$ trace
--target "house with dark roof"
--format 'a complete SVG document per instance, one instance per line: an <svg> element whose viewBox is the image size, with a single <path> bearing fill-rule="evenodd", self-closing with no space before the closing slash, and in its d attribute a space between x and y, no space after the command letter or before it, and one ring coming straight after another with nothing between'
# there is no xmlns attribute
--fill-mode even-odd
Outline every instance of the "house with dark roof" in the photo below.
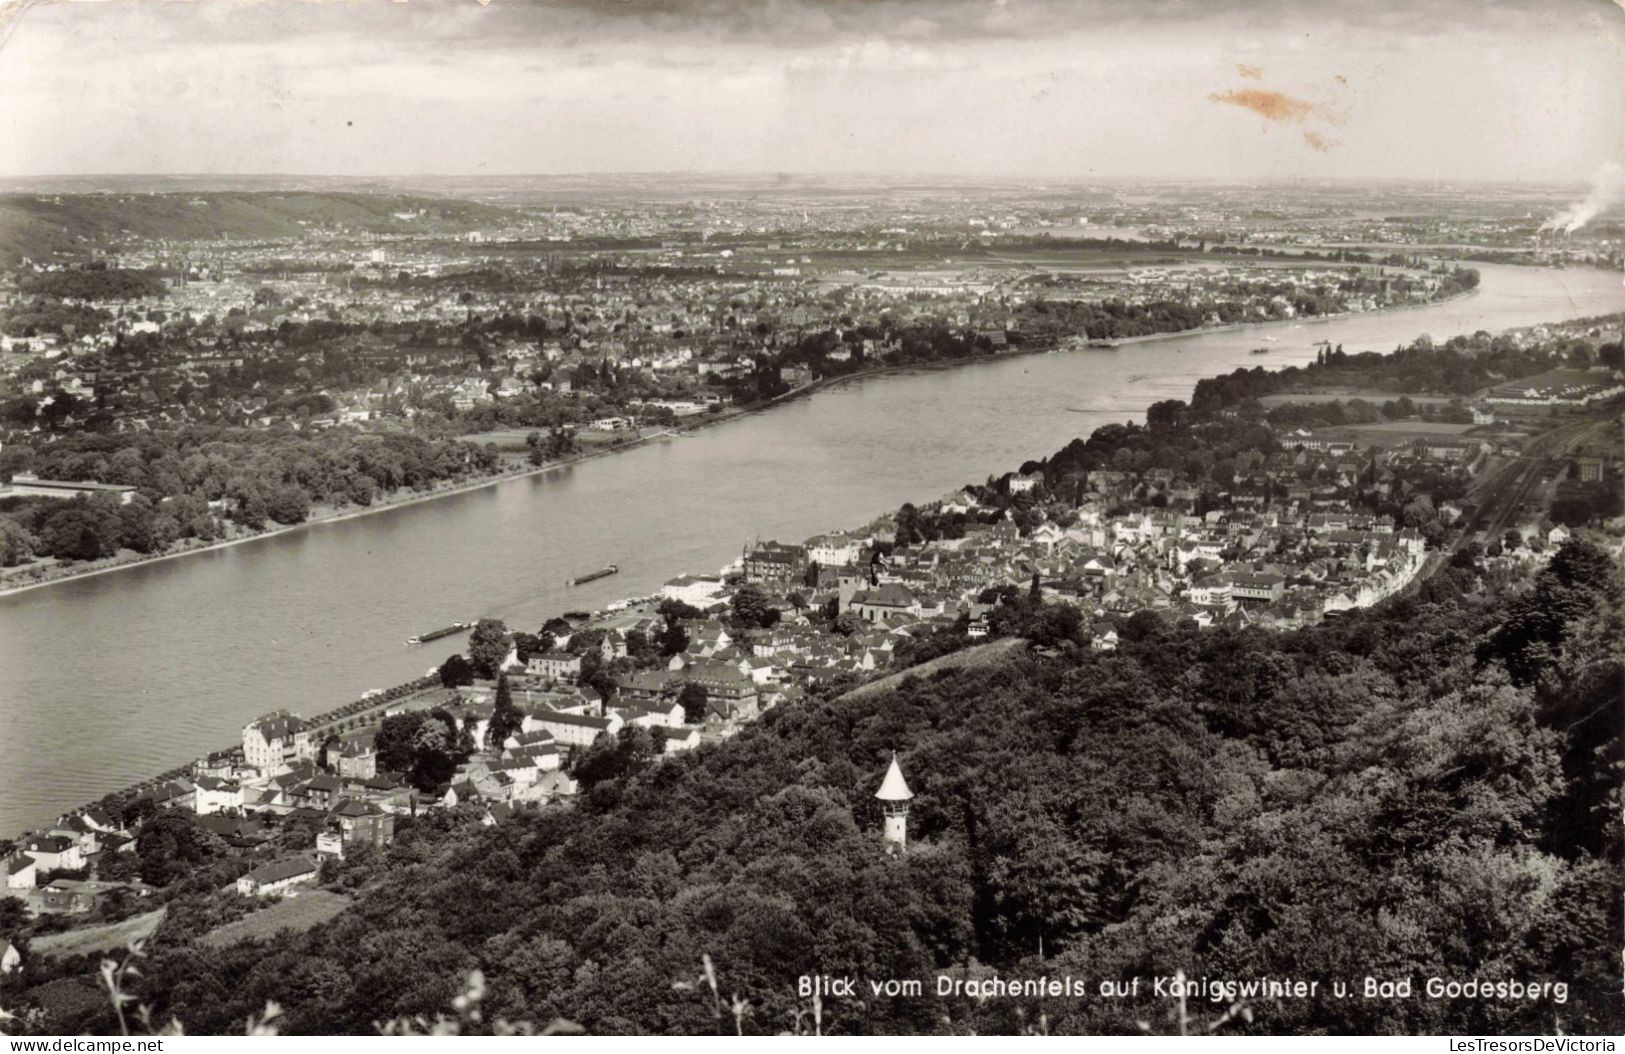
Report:
<svg viewBox="0 0 1625 1054"><path fill-rule="evenodd" d="M315 881L319 873L318 865L308 857L298 856L270 863L252 871L237 880L236 887L239 893L250 896L281 895L298 885L307 884Z"/></svg>
<svg viewBox="0 0 1625 1054"><path fill-rule="evenodd" d="M296 714L284 709L267 714L246 726L243 731L243 751L247 764L268 772L314 758L316 749L306 723Z"/></svg>
<svg viewBox="0 0 1625 1054"><path fill-rule="evenodd" d="M907 587L897 583L887 582L875 587L854 593L848 604L848 610L862 620L870 622L882 622L892 616L916 616L920 610L919 601Z"/></svg>
<svg viewBox="0 0 1625 1054"><path fill-rule="evenodd" d="M77 840L61 835L45 835L25 839L21 847L22 853L35 861L41 871L83 869L85 863Z"/></svg>
<svg viewBox="0 0 1625 1054"><path fill-rule="evenodd" d="M143 898L152 895L153 887L137 882L111 882L58 878L44 888L35 890L30 896L30 906L35 913L66 914L83 914L92 911L106 898L119 896Z"/></svg>

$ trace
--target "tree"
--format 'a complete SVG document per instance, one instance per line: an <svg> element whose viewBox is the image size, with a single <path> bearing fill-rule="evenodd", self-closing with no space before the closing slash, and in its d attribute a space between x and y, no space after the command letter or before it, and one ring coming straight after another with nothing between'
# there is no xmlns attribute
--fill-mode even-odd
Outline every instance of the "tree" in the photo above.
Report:
<svg viewBox="0 0 1625 1054"><path fill-rule="evenodd" d="M474 667L462 654L453 654L438 668L438 676L443 687L451 689L472 684L474 679Z"/></svg>
<svg viewBox="0 0 1625 1054"><path fill-rule="evenodd" d="M487 742L493 749L500 751L508 738L523 729L524 715L513 702L511 688L507 677L503 675L498 678L495 696L495 705L487 727Z"/></svg>
<svg viewBox="0 0 1625 1054"><path fill-rule="evenodd" d="M831 631L840 636L849 637L861 630L864 625L863 621L851 611L841 613L835 617L830 626Z"/></svg>
<svg viewBox="0 0 1625 1054"><path fill-rule="evenodd" d="M291 525L300 523L307 519L310 511L310 495L302 488L293 484L287 484L270 489L265 502L266 514L271 520L284 525Z"/></svg>
<svg viewBox="0 0 1625 1054"><path fill-rule="evenodd" d="M476 675L483 678L494 678L510 652L510 639L506 625L501 619L481 618L470 637L468 657Z"/></svg>
<svg viewBox="0 0 1625 1054"><path fill-rule="evenodd" d="M380 770L402 774L410 773L415 761L415 750L414 743L417 730L424 720L424 715L421 711L388 716L384 719L374 737L374 748L377 753L377 765Z"/></svg>
<svg viewBox="0 0 1625 1054"><path fill-rule="evenodd" d="M532 656L543 653L551 649L553 642L551 637L545 634L541 635L522 632L514 632L512 641L514 654L520 664L526 664Z"/></svg>
<svg viewBox="0 0 1625 1054"><path fill-rule="evenodd" d="M49 554L59 559L78 560L92 560L115 554L119 546L122 530L118 502L87 499L81 495L66 502L57 503L58 507L49 512L40 530L40 539Z"/></svg>
<svg viewBox="0 0 1625 1054"><path fill-rule="evenodd" d="M702 610L685 602L670 598L665 598L656 606L656 613L668 621L681 620L692 620L702 618L704 614Z"/></svg>
<svg viewBox="0 0 1625 1054"><path fill-rule="evenodd" d="M455 771L459 736L453 718L438 708L426 715L413 734L412 742L413 762L408 778L413 785L423 792L434 792L448 782Z"/></svg>
<svg viewBox="0 0 1625 1054"><path fill-rule="evenodd" d="M649 730L637 725L625 725L613 736L601 735L577 760L573 768L573 775L580 782L582 792L589 792L599 783L636 774L648 766L657 753Z"/></svg>
<svg viewBox="0 0 1625 1054"><path fill-rule="evenodd" d="M167 809L143 824L136 840L136 849L141 861L140 871L143 881L153 885L165 885L222 856L225 848L219 837L201 826L194 814L178 809Z"/></svg>
<svg viewBox="0 0 1625 1054"><path fill-rule="evenodd" d="M688 635L682 626L677 620L668 618L659 637L659 651L662 656L671 656L681 653L687 648L689 641Z"/></svg>
<svg viewBox="0 0 1625 1054"><path fill-rule="evenodd" d="M689 682L684 684L677 697L677 703L683 708L685 724L702 724L706 718L709 699L707 689L700 684Z"/></svg>
<svg viewBox="0 0 1625 1054"><path fill-rule="evenodd" d="M772 606L766 594L755 584L747 584L740 587L730 601L730 605L736 625L743 629L764 628L778 621L778 612Z"/></svg>
<svg viewBox="0 0 1625 1054"><path fill-rule="evenodd" d="M39 543L37 539L19 524L10 518L0 517L0 566L13 566L31 561Z"/></svg>

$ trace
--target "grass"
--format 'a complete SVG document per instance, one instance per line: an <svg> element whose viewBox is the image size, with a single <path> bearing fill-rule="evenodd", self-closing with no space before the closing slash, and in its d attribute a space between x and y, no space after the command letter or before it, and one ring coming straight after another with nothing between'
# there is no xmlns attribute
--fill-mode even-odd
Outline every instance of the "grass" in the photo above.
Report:
<svg viewBox="0 0 1625 1054"><path fill-rule="evenodd" d="M216 928L203 936L199 942L210 947L227 947L246 941L267 939L283 931L303 932L332 919L351 904L350 897L318 889L306 889L283 897L266 907L243 918Z"/></svg>
<svg viewBox="0 0 1625 1054"><path fill-rule="evenodd" d="M133 941L145 939L155 932L167 912L165 907L120 921L87 927L35 938L30 945L32 952L49 956L76 956L109 951L125 947Z"/></svg>
<svg viewBox="0 0 1625 1054"><path fill-rule="evenodd" d="M1365 432L1388 432L1412 434L1416 436L1439 435L1459 435L1477 426L1470 424L1406 420L1345 426L1351 430Z"/></svg>
<svg viewBox="0 0 1625 1054"><path fill-rule="evenodd" d="M1323 387L1313 391L1288 391L1269 394L1259 398L1259 403L1267 407L1286 404L1314 404L1359 399L1379 405L1383 403L1405 397L1415 404L1448 404L1454 399L1463 397L1435 395L1424 395L1356 388Z"/></svg>
<svg viewBox="0 0 1625 1054"><path fill-rule="evenodd" d="M1003 638L953 652L866 683L843 695L841 699L864 699L891 690L908 677L927 678L940 671L955 669L974 669L996 665L1011 653L1026 646L1026 640L1019 638Z"/></svg>

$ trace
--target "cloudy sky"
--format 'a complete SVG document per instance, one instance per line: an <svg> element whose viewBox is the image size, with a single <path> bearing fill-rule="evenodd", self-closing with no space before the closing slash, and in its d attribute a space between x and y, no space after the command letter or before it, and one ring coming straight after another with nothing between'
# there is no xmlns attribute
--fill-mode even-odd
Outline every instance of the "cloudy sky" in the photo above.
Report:
<svg viewBox="0 0 1625 1054"><path fill-rule="evenodd" d="M947 173L1076 177L1411 177L1455 179L1581 180L1622 153L1625 16L1611 0L668 0L63 0L23 3L0 31L0 175L107 173L501 174L624 171Z"/></svg>

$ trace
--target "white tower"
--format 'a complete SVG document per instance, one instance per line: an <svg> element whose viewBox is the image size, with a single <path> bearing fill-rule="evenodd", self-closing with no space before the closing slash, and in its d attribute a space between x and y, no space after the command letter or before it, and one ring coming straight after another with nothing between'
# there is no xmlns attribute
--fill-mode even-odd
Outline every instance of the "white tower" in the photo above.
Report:
<svg viewBox="0 0 1625 1054"><path fill-rule="evenodd" d="M884 842L900 851L906 850L907 830L907 818L910 800L914 797L906 782L894 751L890 766L876 795L881 802L884 815Z"/></svg>

